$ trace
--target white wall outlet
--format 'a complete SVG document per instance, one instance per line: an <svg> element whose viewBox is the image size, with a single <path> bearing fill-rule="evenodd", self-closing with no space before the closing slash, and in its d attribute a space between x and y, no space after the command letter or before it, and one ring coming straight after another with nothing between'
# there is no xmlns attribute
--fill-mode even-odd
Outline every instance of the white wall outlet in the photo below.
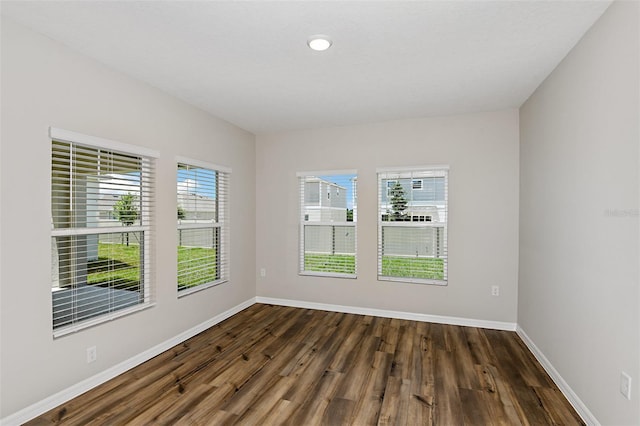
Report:
<svg viewBox="0 0 640 426"><path fill-rule="evenodd" d="M631 382L632 380L630 376L624 372L622 372L620 378L620 391L623 396L629 400L631 399Z"/></svg>
<svg viewBox="0 0 640 426"><path fill-rule="evenodd" d="M96 361L97 359L97 350L96 346L93 346L86 349L86 357L87 363L91 363Z"/></svg>
<svg viewBox="0 0 640 426"><path fill-rule="evenodd" d="M261 268L260 271L260 276L264 278L265 276L266 278L266 268Z"/></svg>
<svg viewBox="0 0 640 426"><path fill-rule="evenodd" d="M494 284L491 288L491 295L494 296L499 296L500 294L500 290L499 286L495 285Z"/></svg>

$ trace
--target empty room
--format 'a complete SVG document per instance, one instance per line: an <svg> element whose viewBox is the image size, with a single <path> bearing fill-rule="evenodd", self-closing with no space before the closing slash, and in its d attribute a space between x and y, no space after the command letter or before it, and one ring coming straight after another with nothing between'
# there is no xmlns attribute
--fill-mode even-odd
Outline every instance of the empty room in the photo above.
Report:
<svg viewBox="0 0 640 426"><path fill-rule="evenodd" d="M640 1L7 1L1 1L0 260L0 424L221 425L640 425Z"/></svg>

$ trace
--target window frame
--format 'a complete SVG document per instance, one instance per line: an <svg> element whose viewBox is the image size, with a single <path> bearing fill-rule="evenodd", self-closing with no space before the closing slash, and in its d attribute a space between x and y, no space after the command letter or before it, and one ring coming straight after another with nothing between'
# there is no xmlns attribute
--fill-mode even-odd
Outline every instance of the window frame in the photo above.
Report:
<svg viewBox="0 0 640 426"><path fill-rule="evenodd" d="M53 148L55 144L65 143L75 147L108 151L119 155L139 157L141 162L140 170L141 194L139 218L139 224L127 227L126 233L143 232L140 260L140 275L143 300L135 305L96 315L73 319L71 323L57 327L55 323L55 300L53 295L54 287L50 286L51 296L53 337L57 338L149 308L155 304L155 267L153 260L155 221L154 213L156 160L160 157L158 152L146 148L57 128L49 127L49 137L51 150L50 161L50 215L52 222L51 238L52 244L51 262L52 282L60 273L60 253L55 242L58 237L69 237L73 241L73 236L97 236L124 232L122 227L111 226L99 227L54 227L53 190L54 178L53 173L54 161ZM74 256L69 256L68 262L73 264L87 260ZM72 242L70 252L82 252L77 249L76 243ZM70 179L68 190L73 191L74 181ZM77 311L79 305L74 301L73 311ZM74 291L78 288L73 284L70 290ZM78 279L75 274L70 276L74 280ZM70 158L70 168L73 166ZM72 215L71 210L66 210Z"/></svg>
<svg viewBox="0 0 640 426"><path fill-rule="evenodd" d="M299 223L298 274L302 276L311 276L341 278L353 279L357 278L358 268L357 219L355 214L352 215L352 221L309 221L309 215L305 213L305 178L314 177L321 179L320 176L352 175L357 179L358 174L357 170L333 170L300 172L296 173L298 185L299 207ZM352 227L354 232L354 274L348 273L316 271L305 269L305 226L322 226L345 227ZM353 211L356 212L357 198L352 192ZM349 211L349 199L346 202L346 211ZM331 194L331 188L327 186L327 194ZM314 207L322 208L322 202L319 205ZM348 197L348 191L345 191L345 197ZM318 192L322 193L322 188L320 187ZM355 193L355 184L352 189Z"/></svg>
<svg viewBox="0 0 640 426"><path fill-rule="evenodd" d="M177 194L178 176L180 165L208 170L216 174L216 217L214 221L189 224L182 223L177 218L176 225L176 249L180 245L177 235L181 230L211 229L218 235L216 259L217 263L218 278L213 281L205 282L192 287L180 288L177 279L179 272L179 258L176 259L177 270L176 281L176 286L179 298L214 287L229 281L230 277L229 232L229 196L232 168L185 157L176 157L176 206L179 206Z"/></svg>
<svg viewBox="0 0 640 426"><path fill-rule="evenodd" d="M398 167L380 168L376 169L377 176L378 198L377 213L378 231L377 254L377 280L382 281L391 281L444 286L448 285L448 266L449 262L448 255L449 211L449 177L450 171L448 165L433 165L418 167ZM411 228L443 228L442 243L442 256L436 257L443 259L443 279L409 277L383 274L384 227ZM389 213L383 212L383 206L388 204L389 181L398 182L402 179L410 179L409 191L413 191L413 181L418 180L423 180L428 177L444 177L444 200L443 211L446 218L443 222L438 221L432 222L433 216L425 212L419 214L425 217L424 221L414 221L413 217L417 214L409 212L410 221L389 221ZM407 200L410 208L414 201L412 192ZM383 190L388 202L383 204ZM433 176L434 172L443 176ZM426 220L427 216L431 220ZM382 219L386 216L387 220Z"/></svg>

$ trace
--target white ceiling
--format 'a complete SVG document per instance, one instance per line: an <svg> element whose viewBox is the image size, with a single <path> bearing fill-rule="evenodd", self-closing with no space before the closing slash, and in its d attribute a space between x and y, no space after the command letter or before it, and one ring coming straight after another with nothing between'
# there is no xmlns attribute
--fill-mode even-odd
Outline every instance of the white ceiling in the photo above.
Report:
<svg viewBox="0 0 640 426"><path fill-rule="evenodd" d="M262 1L3 1L1 13L112 67L144 81L254 133L335 126L435 115L444 115L519 107L577 42L611 3L605 1ZM330 35L334 45L326 52L312 52L306 45L308 36L319 33Z"/></svg>

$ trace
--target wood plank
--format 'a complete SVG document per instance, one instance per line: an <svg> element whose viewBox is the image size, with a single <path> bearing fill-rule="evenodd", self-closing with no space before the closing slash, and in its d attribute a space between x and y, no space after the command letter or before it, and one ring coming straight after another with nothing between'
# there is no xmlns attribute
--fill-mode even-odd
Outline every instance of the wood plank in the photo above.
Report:
<svg viewBox="0 0 640 426"><path fill-rule="evenodd" d="M351 419L354 407L354 401L341 398L333 398L330 402L327 408L325 417L322 420L321 424L329 426L337 426L341 425L348 426L352 425L350 419Z"/></svg>
<svg viewBox="0 0 640 426"><path fill-rule="evenodd" d="M326 412L339 384L343 379L344 374L339 372L325 370L315 386L310 391L302 401L296 408L294 412L286 423L293 425L317 425L322 423Z"/></svg>
<svg viewBox="0 0 640 426"><path fill-rule="evenodd" d="M328 369L334 371L345 372L349 367L354 357L357 356L357 349L366 335L367 325L362 323L360 320L361 316L357 316L358 320L349 330L343 330L346 334L339 349L336 353Z"/></svg>
<svg viewBox="0 0 640 426"><path fill-rule="evenodd" d="M379 338L374 336L365 336L362 342L353 352L355 355L352 359L352 361L345 371L345 379L338 390L336 395L340 398L356 401L362 393L362 391L368 381L372 373L373 360L375 356L375 349L379 344Z"/></svg>
<svg viewBox="0 0 640 426"><path fill-rule="evenodd" d="M520 424L528 426L530 424L525 411L520 404L513 390L512 384L503 379L495 366L484 366L490 380L494 382L492 383L496 386L491 388L495 390L500 402L494 405L494 410L502 410L507 418L510 425L516 425Z"/></svg>
<svg viewBox="0 0 640 426"><path fill-rule="evenodd" d="M434 372L433 341L429 337L429 323L417 323L412 350L413 359L412 363L411 386L411 397L409 401L408 424L429 425L434 423L434 409L435 383Z"/></svg>
<svg viewBox="0 0 640 426"><path fill-rule="evenodd" d="M464 408L461 403L461 399L458 386L459 381L456 366L456 361L453 353L445 350L439 349L435 351L434 372L435 379L434 418L436 424L453 425L460 425L464 423Z"/></svg>
<svg viewBox="0 0 640 426"><path fill-rule="evenodd" d="M474 365L496 365L497 361L494 352L493 352L484 332L480 329L471 327L464 327L463 330L472 360L471 360Z"/></svg>
<svg viewBox="0 0 640 426"><path fill-rule="evenodd" d="M355 397L356 404L354 408L353 420L353 424L360 425L367 425L376 424L381 412L381 407L385 393L386 383L390 371L393 355L385 352L376 351L370 372L367 376L367 379L361 388L361 394L365 397Z"/></svg>
<svg viewBox="0 0 640 426"><path fill-rule="evenodd" d="M176 419L176 423L195 424L197 425L209 423L215 417L217 412L224 412L219 408L234 395L236 391L236 387L229 384L226 384L222 386L214 388L196 405L192 408L190 412L181 418Z"/></svg>
<svg viewBox="0 0 640 426"><path fill-rule="evenodd" d="M526 347L514 332L499 331L259 304L255 305L119 376L27 423L32 426L44 425L127 424L223 425L241 424L332 425L538 425L549 424L582 425L582 421Z"/></svg>
<svg viewBox="0 0 640 426"><path fill-rule="evenodd" d="M295 356L304 346L302 343L290 342L285 345L283 343L283 349L274 359L252 374L251 378L244 383L227 403L222 406L223 410L231 412L241 416L251 405L255 399L260 397L263 392L272 391L271 387L282 377L278 374L291 357Z"/></svg>
<svg viewBox="0 0 640 426"><path fill-rule="evenodd" d="M379 351L386 352L393 354L395 352L398 340L399 327L391 325L389 321L388 323L382 325L381 328L382 328L380 337L381 337L380 345L378 349Z"/></svg>
<svg viewBox="0 0 640 426"><path fill-rule="evenodd" d="M313 423L313 419L317 416L321 416L336 392L338 384L342 382L343 374L328 370L330 362L337 356L339 348L344 347L342 336L346 336L356 319L355 315L349 317L337 324L335 328L327 328L325 332L315 345L308 350L306 356L298 360L294 367L283 370L281 373L297 378L284 396L284 398L296 404L295 414L293 424L306 424ZM318 398L319 394L323 398Z"/></svg>
<svg viewBox="0 0 640 426"><path fill-rule="evenodd" d="M562 396L559 390L554 388L534 388L535 391L548 417L552 419L553 424L563 425L568 424L584 424L577 414L566 400Z"/></svg>
<svg viewBox="0 0 640 426"><path fill-rule="evenodd" d="M296 404L288 400L280 399L261 421L263 425L282 425L287 423L287 419L291 416L294 410L295 410Z"/></svg>
<svg viewBox="0 0 640 426"><path fill-rule="evenodd" d="M283 394L287 391L294 379L292 377L272 376L271 380L263 387L264 391L257 393L248 406L248 409L244 409L241 415L238 416L238 421L240 424L251 425L266 424L265 418L275 409L275 407L282 399ZM233 410L228 411L240 414Z"/></svg>
<svg viewBox="0 0 640 426"><path fill-rule="evenodd" d="M399 330L398 340L394 354L390 374L392 376L407 380L411 379L412 370L414 337L416 332L415 324L410 322L405 325L402 325Z"/></svg>
<svg viewBox="0 0 640 426"><path fill-rule="evenodd" d="M387 426L394 425L396 420L402 383L401 379L397 377L389 376L387 382L378 420L377 424L381 426Z"/></svg>
<svg viewBox="0 0 640 426"><path fill-rule="evenodd" d="M461 327L447 326L449 336L452 347L454 365L455 365L457 379L459 388L470 389L476 390L481 388L476 372L475 367L474 357L471 353L471 349L464 330L467 327Z"/></svg>
<svg viewBox="0 0 640 426"><path fill-rule="evenodd" d="M489 365L475 365L476 371L481 387L481 396L484 400L484 403L488 410L489 416L494 424L499 425L516 425L521 424L518 417L508 399L506 400L501 399L496 382L490 371Z"/></svg>
<svg viewBox="0 0 640 426"><path fill-rule="evenodd" d="M462 412L463 424L468 425L494 425L494 419L491 417L489 409L485 401L482 391L464 388L460 388L458 392L460 396L460 405L465 408Z"/></svg>
<svg viewBox="0 0 640 426"><path fill-rule="evenodd" d="M518 402L519 405L522 409L522 414L528 423L532 425L545 424L554 424L552 419L544 408L534 388L526 386L511 386L514 397Z"/></svg>

